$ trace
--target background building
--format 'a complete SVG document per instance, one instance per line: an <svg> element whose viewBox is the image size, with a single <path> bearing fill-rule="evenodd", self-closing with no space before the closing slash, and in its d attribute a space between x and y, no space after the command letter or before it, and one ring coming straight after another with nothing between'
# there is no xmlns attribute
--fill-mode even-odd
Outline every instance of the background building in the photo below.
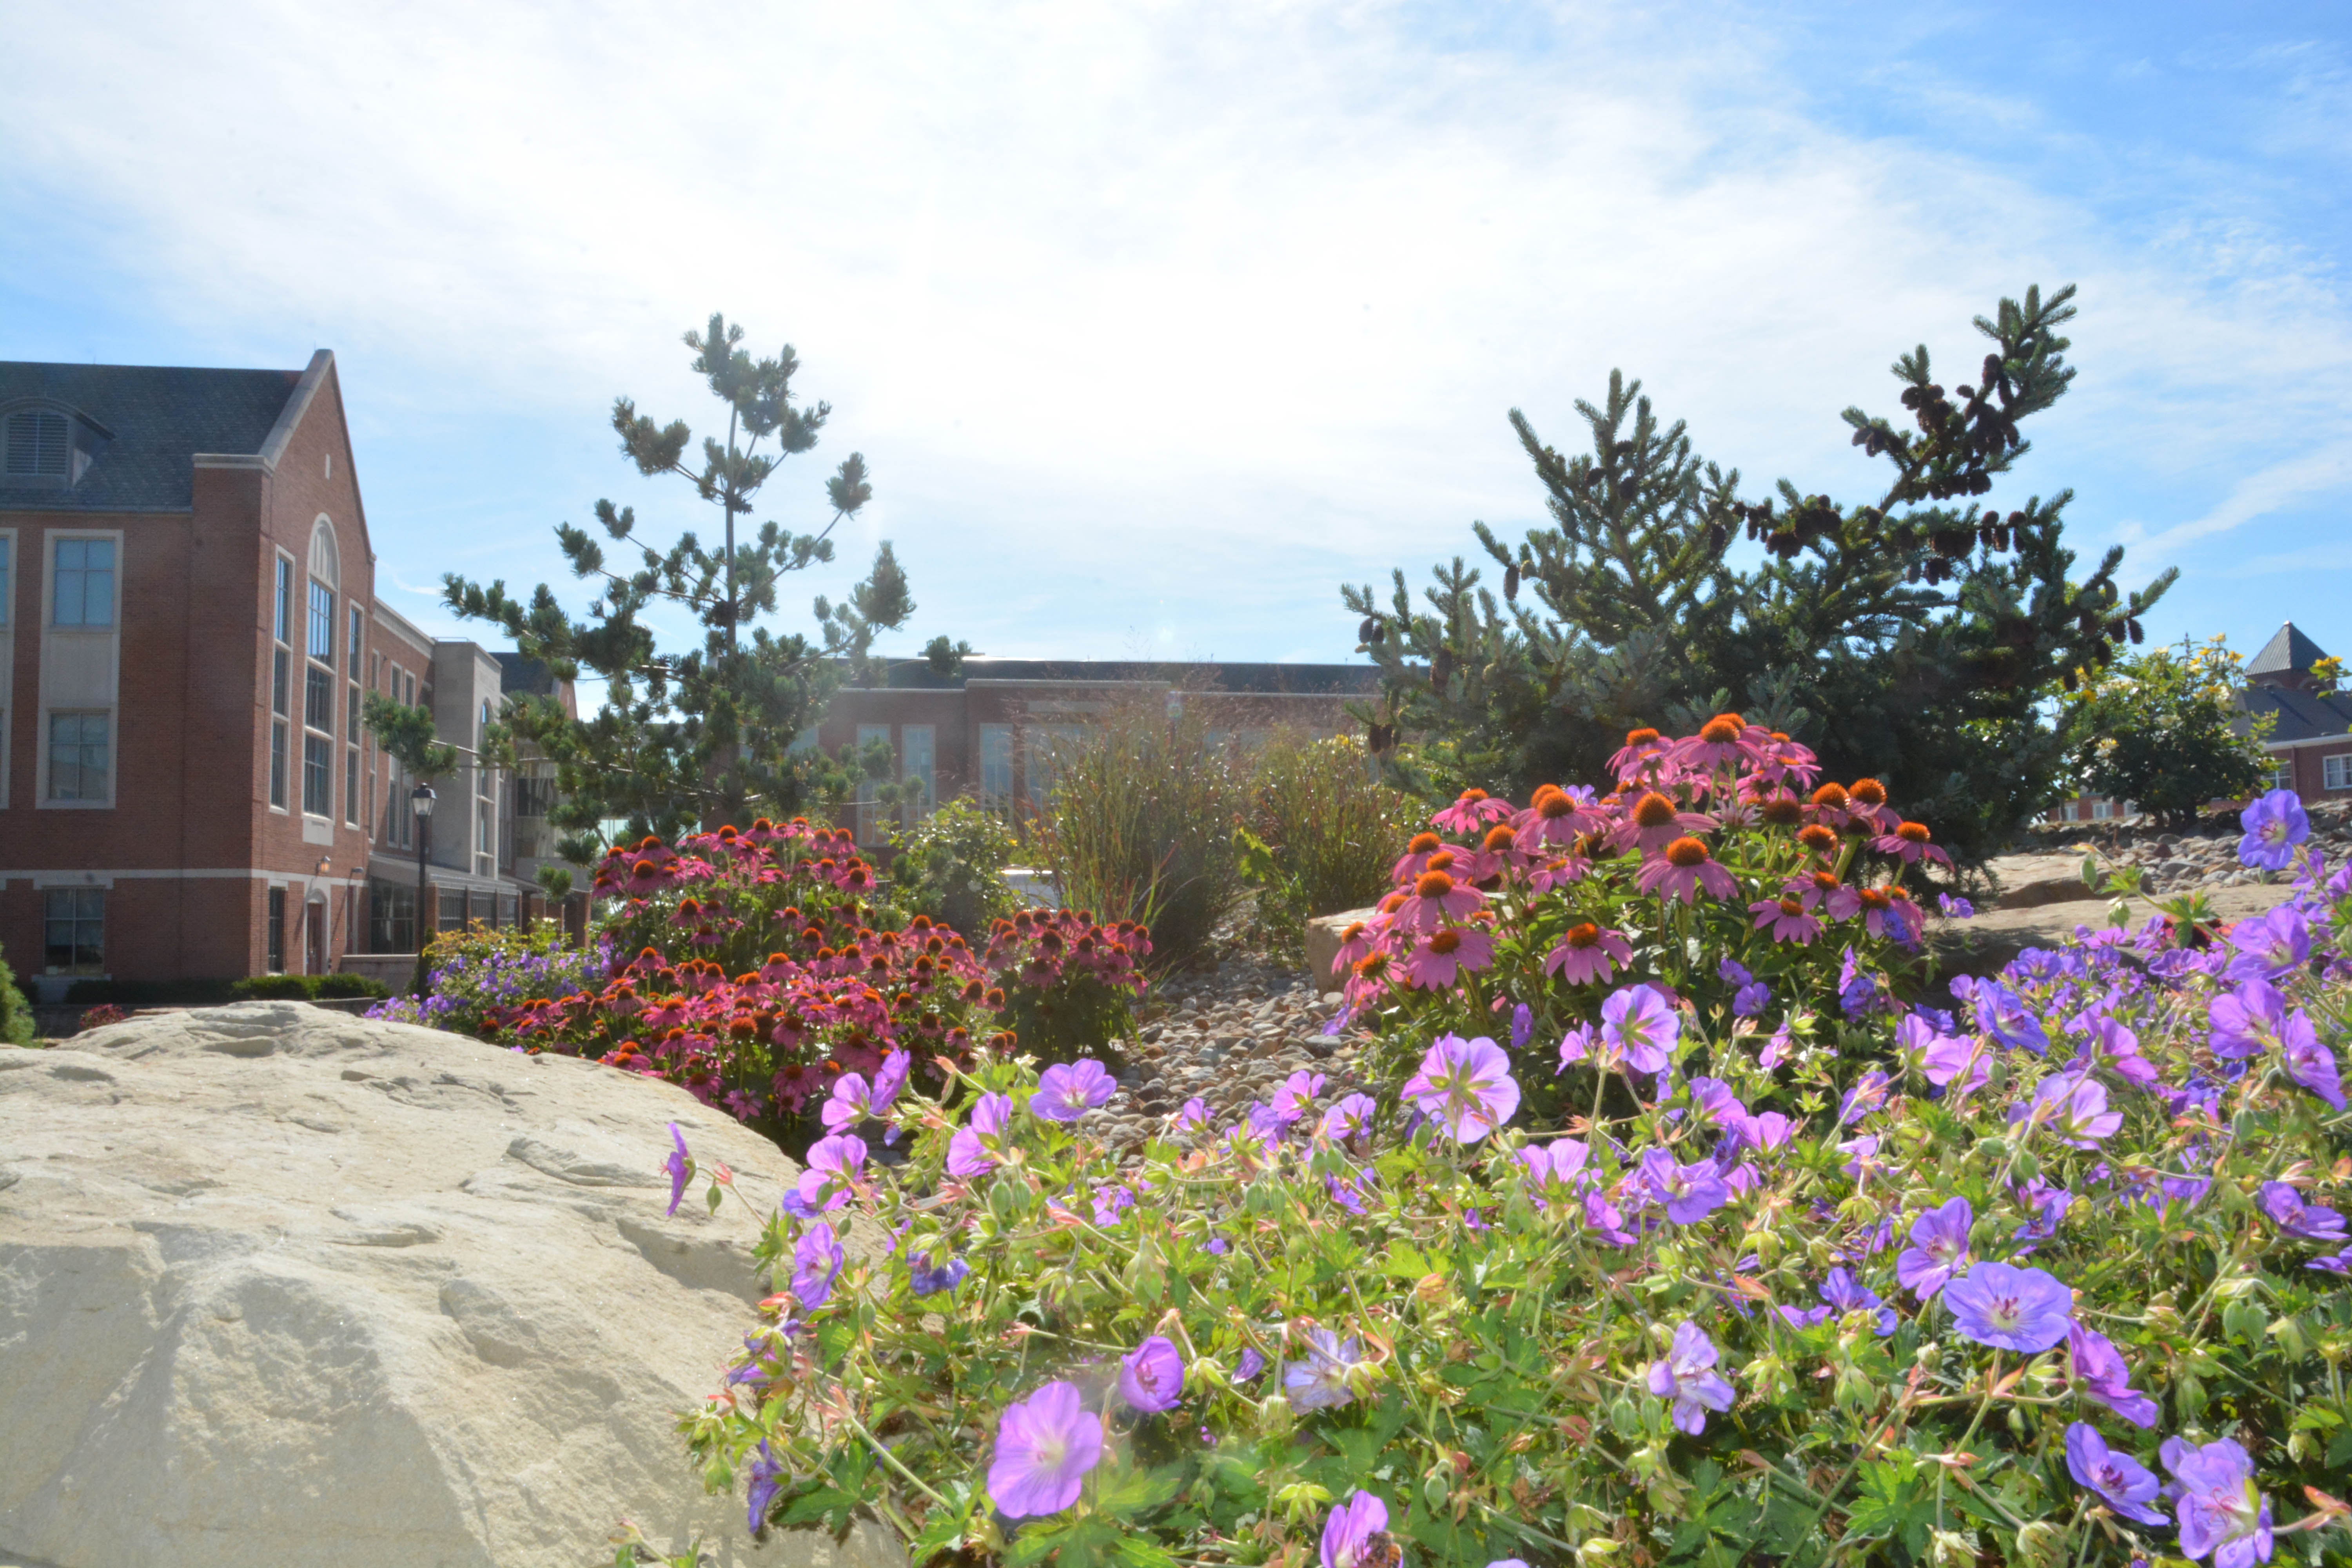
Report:
<svg viewBox="0 0 2352 1568"><path fill-rule="evenodd" d="M437 917L520 918L534 889L514 875L511 783L473 763L482 718L496 715L506 668L473 643L433 641L376 600L368 531L332 353L320 350L301 372L0 363L0 944L20 973L53 994L76 976L161 981L331 970L347 953L415 934L415 836L404 779L362 730L362 694L370 689L433 707L442 736L466 749L467 768L438 785L447 823L436 820L432 876Z"/></svg>
<svg viewBox="0 0 2352 1568"><path fill-rule="evenodd" d="M2240 706L2253 719L2270 713L2275 721L2265 743L2274 764L2274 787L2293 789L2307 805L2327 800L2352 801L2352 693L2321 694L2313 666L2328 656L2291 622L2285 624L2243 668L2247 685L2239 694Z"/></svg>

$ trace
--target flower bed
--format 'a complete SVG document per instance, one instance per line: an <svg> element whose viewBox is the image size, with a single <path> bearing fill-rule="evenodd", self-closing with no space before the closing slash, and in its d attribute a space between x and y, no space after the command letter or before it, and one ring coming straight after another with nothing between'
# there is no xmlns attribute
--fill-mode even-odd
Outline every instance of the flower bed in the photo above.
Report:
<svg viewBox="0 0 2352 1568"><path fill-rule="evenodd" d="M408 1017L528 1049L588 1056L620 1068L677 1083L745 1121L795 1116L847 1075L867 1083L908 1052L967 1061L976 1041L1015 1035L1024 1048L1050 1058L1070 1057L1126 1027L1150 942L1139 926L1098 926L1086 911L1032 910L995 921L981 948L921 914L905 921L878 897L876 877L845 832L762 819L753 826L614 849L594 876L597 892L613 900L591 955L561 951L553 934L516 944L494 934L436 941L431 994L424 1004L392 1002L373 1016Z"/></svg>
<svg viewBox="0 0 2352 1568"><path fill-rule="evenodd" d="M1915 902L1853 872L1858 841L1900 865L1901 823L1787 819L1780 781L1681 742L1710 779L1652 772L1615 800L1542 795L1523 814L1469 798L1445 815L1460 849L1499 858L1426 883L1438 849L1399 869L1412 879L1360 962L1452 930L1491 942L1492 962L1463 962L1449 984L1358 969L1358 1004L1396 1045L1394 1095L1333 1101L1308 1071L1227 1128L1196 1104L1140 1161L1121 1163L1090 1131L1106 1081L1087 1063L945 1062L936 1094L896 1084L835 1090L833 1132L772 1220L762 1247L777 1280L725 1387L686 1422L714 1485L745 1485L751 1527L872 1514L902 1531L917 1562L1752 1563L2345 1560L2352 1244L2340 1214L2352 1180L2337 1054L2352 1026L2352 871L2298 858L2296 824L2275 803L2249 815L2248 861L2301 874L2281 913L2225 931L2186 907L2027 954L1997 978L1956 985L1949 1013L1917 1005ZM1770 929L1789 913L1763 889L1832 869L1842 889L1878 888L1885 909L1790 894L1814 941ZM842 1244L853 1216L871 1218L889 1244L850 1258ZM1622 946L1562 939L1604 910ZM877 1173L867 1138L907 1142L905 1166ZM696 1173L673 1161L673 1207Z"/></svg>

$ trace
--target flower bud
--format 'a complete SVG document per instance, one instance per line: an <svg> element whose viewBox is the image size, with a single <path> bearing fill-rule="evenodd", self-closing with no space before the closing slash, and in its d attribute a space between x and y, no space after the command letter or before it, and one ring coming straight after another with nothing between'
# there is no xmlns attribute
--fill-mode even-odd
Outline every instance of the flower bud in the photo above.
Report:
<svg viewBox="0 0 2352 1568"><path fill-rule="evenodd" d="M1971 1533L1955 1531L1937 1530L1932 1532L1930 1555L1933 1568L1974 1568L1979 1558L1977 1543Z"/></svg>
<svg viewBox="0 0 2352 1568"><path fill-rule="evenodd" d="M2270 1324L2266 1332L2277 1342L2281 1354L2291 1363L2302 1361L2310 1352L2310 1344L2296 1318L2290 1316L2281 1318Z"/></svg>
<svg viewBox="0 0 2352 1568"><path fill-rule="evenodd" d="M1422 1489L1423 1500L1432 1510L1443 1508L1448 1500L1449 1489L1446 1475L1441 1468L1431 1471L1425 1479Z"/></svg>
<svg viewBox="0 0 2352 1568"><path fill-rule="evenodd" d="M1922 1341L1916 1349L1913 1357L1915 1364L1924 1372L1933 1373L1940 1367L1943 1352L1940 1343L1934 1341Z"/></svg>
<svg viewBox="0 0 2352 1568"><path fill-rule="evenodd" d="M2066 1532L2065 1527L2048 1521L2032 1521L2022 1526L2018 1532L2015 1554L2011 1561L2036 1568L2051 1568L2063 1561Z"/></svg>
<svg viewBox="0 0 2352 1568"><path fill-rule="evenodd" d="M1258 1404L1257 1432L1263 1437L1283 1437L1289 1434L1295 1424L1295 1416L1290 1402L1282 1394L1271 1394Z"/></svg>

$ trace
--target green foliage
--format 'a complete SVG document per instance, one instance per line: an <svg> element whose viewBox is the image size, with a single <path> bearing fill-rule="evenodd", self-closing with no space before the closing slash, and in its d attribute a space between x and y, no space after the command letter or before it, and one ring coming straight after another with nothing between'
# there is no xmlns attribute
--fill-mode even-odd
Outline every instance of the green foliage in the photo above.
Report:
<svg viewBox="0 0 2352 1568"><path fill-rule="evenodd" d="M75 1005L113 1004L128 1006L156 1005L218 1005L244 1000L267 999L314 1000L386 997L390 993L381 982L357 974L331 973L324 974L274 974L230 978L200 978L160 981L78 980L68 990L66 1001Z"/></svg>
<svg viewBox="0 0 2352 1568"><path fill-rule="evenodd" d="M490 621L563 679L587 669L607 682L604 707L586 720L567 719L553 696L509 700L486 749L509 762L514 742L528 742L554 763L558 800L549 820L568 834L558 847L564 858L586 864L604 847L603 823L625 822L624 839L790 814L805 799L841 793L845 782L830 758L789 750L844 679L872 679L874 636L903 625L915 609L906 576L887 541L844 605L815 599L816 639L754 625L775 609L783 578L834 560L833 531L865 505L872 494L862 455L852 453L825 485L833 517L815 533L794 533L771 519L745 538L761 489L785 459L813 448L830 407L795 401L791 383L800 367L791 346L757 362L739 346L744 331L714 313L706 331L686 333L692 362L727 413L725 441L705 437L694 459L685 422L658 425L624 396L611 416L624 454L643 476L674 476L721 513L717 549L686 531L665 549L641 542L633 508L598 500L595 516L610 541L637 552L635 571L609 567L604 545L574 524L558 526L558 543L573 574L602 590L584 620L570 616L543 583L526 602L452 574L444 580L447 605L460 616ZM681 651L660 649L644 616L659 602L683 608L701 626L702 643Z"/></svg>
<svg viewBox="0 0 2352 1568"><path fill-rule="evenodd" d="M1979 507L2026 448L2018 425L2058 401L2074 376L2059 329L2074 316L2072 286L2045 298L2035 289L1975 324L1990 342L1979 382L1948 392L1933 378L1925 344L1894 364L1911 430L1849 407L1854 444L1893 466L1887 488L1873 504L1842 506L1785 480L1760 504L1739 500L1739 474L1701 460L1681 422L1663 426L1638 385L1613 373L1602 405L1577 404L1592 440L1590 455L1564 457L1516 410L1510 418L1545 489L1551 521L1510 547L1482 523L1473 527L1501 579L1499 598L1461 558L1437 570L1418 607L1400 570L1385 605L1364 585L1343 594L1384 677L1385 723L1450 743L1465 776L1520 795L1545 780L1591 774L1635 726L1690 727L1724 707L1813 744L1833 776L1879 776L1960 853L1978 853L2047 806L2063 766L2064 747L2040 704L2071 670L2098 671L2172 580L2170 573L2127 596L2115 583L2120 548L2078 582L2060 522L2071 492L2027 499L2004 514ZM1742 532L1766 548L1759 566L1735 567L1729 552ZM1986 729L2004 735L2000 750L1977 743Z"/></svg>
<svg viewBox="0 0 2352 1568"><path fill-rule="evenodd" d="M593 988L603 981L607 954L601 949L572 949L560 922L541 921L526 927L494 928L479 921L433 936L418 958L426 981L421 995L399 997L370 1011L368 1016L416 1023L485 1038L496 1038L499 1023L508 1011L533 1001L551 1001Z"/></svg>
<svg viewBox="0 0 2352 1568"><path fill-rule="evenodd" d="M367 976L346 973L319 974L271 974L244 977L231 983L227 990L234 1000L273 999L315 1001L329 999L383 999L391 994L388 985Z"/></svg>
<svg viewBox="0 0 2352 1568"><path fill-rule="evenodd" d="M1318 739L1279 731L1250 758L1248 826L1236 827L1234 844L1241 876L1258 889L1258 922L1276 951L1295 959L1302 952L1305 923L1314 917L1370 904L1388 891L1391 868L1400 846L1420 824L1423 803L1376 777L1360 745L1346 737Z"/></svg>
<svg viewBox="0 0 2352 1568"><path fill-rule="evenodd" d="M2208 802L2247 796L2266 787L2272 763L2262 744L2275 719L2267 713L2243 732L2236 727L2243 716L2233 701L2241 659L2218 637L2200 645L2184 638L2179 648L2157 648L2121 659L2081 684L2063 700L2065 738L2084 792L2137 803L2168 826L2188 826Z"/></svg>
<svg viewBox="0 0 2352 1568"><path fill-rule="evenodd" d="M1249 807L1246 765L1228 748L1213 745L1196 707L1168 714L1157 700L1120 708L1054 748L1055 784L1032 829L1045 865L1053 871L1066 904L1093 910L1106 921L1130 921L1148 926L1160 963L1181 963L1204 950L1214 929L1238 908L1249 890L1238 875L1232 833Z"/></svg>
<svg viewBox="0 0 2352 1568"><path fill-rule="evenodd" d="M891 831L893 900L909 914L922 913L960 931L977 932L1014 912L1020 902L1002 873L1017 853L1018 839L1003 815L970 798L957 798L929 814L911 828Z"/></svg>
<svg viewBox="0 0 2352 1568"><path fill-rule="evenodd" d="M35 1024L29 1003L16 984L13 971L6 963L4 955L0 955L0 1044L29 1046L35 1037Z"/></svg>
<svg viewBox="0 0 2352 1568"><path fill-rule="evenodd" d="M411 707L372 689L363 696L362 722L383 749L419 781L446 776L459 767L459 753L455 746L438 742L430 709L421 704Z"/></svg>

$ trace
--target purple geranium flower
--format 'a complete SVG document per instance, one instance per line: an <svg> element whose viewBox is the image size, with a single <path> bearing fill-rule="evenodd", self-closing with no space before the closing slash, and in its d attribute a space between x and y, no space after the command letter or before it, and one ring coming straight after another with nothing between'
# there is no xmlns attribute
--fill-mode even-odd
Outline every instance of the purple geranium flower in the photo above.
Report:
<svg viewBox="0 0 2352 1568"><path fill-rule="evenodd" d="M1759 981L1739 987L1733 995L1733 1012L1736 1016L1748 1018L1759 1017L1772 1000L1772 994L1769 985Z"/></svg>
<svg viewBox="0 0 2352 1568"><path fill-rule="evenodd" d="M1991 1048L1985 1041L1974 1036L1954 1037L1937 1036L1928 1042L1922 1058L1922 1070L1930 1082L1946 1088L1956 1102L1990 1081Z"/></svg>
<svg viewBox="0 0 2352 1568"><path fill-rule="evenodd" d="M1176 1125L1180 1130L1197 1131L1208 1127L1212 1116L1206 1102L1202 1098L1196 1096L1189 1099L1176 1114Z"/></svg>
<svg viewBox="0 0 2352 1568"><path fill-rule="evenodd" d="M910 1286L913 1295L921 1296L953 1290L970 1272L969 1265L960 1258L950 1256L937 1268L929 1267L929 1254L916 1254L909 1257Z"/></svg>
<svg viewBox="0 0 2352 1568"><path fill-rule="evenodd" d="M2078 1072L2052 1074L2039 1081L2031 1104L2011 1107L2010 1122L2049 1127L2064 1142L2078 1149L2089 1149L2121 1128L2122 1113L2108 1110L2105 1087Z"/></svg>
<svg viewBox="0 0 2352 1568"><path fill-rule="evenodd" d="M1254 1347L1244 1347L1237 1363L1234 1377L1234 1381L1245 1383L1255 1379L1264 1371L1266 1364L1265 1358Z"/></svg>
<svg viewBox="0 0 2352 1568"><path fill-rule="evenodd" d="M2245 1568L2271 1558L2273 1552L2271 1505L2253 1482L2252 1459L2239 1444L2225 1438L2199 1447L2175 1436L2165 1440L2158 1452L2166 1469L2171 1473L2179 1490L2176 1514L2183 1553L2193 1561L2212 1555L2217 1568Z"/></svg>
<svg viewBox="0 0 2352 1568"><path fill-rule="evenodd" d="M1377 1112L1377 1105L1367 1096L1360 1093L1350 1093L1327 1110L1321 1121L1320 1130L1323 1135L1336 1142L1368 1131Z"/></svg>
<svg viewBox="0 0 2352 1568"><path fill-rule="evenodd" d="M1945 1287L1944 1300L1960 1333L1974 1342L2031 1353L2046 1351L2066 1337L2071 1322L2072 1293L2067 1286L2042 1269L1984 1261Z"/></svg>
<svg viewBox="0 0 2352 1568"><path fill-rule="evenodd" d="M1874 1068L1865 1071L1842 1098L1838 1124L1842 1127L1873 1113L1885 1104L1891 1082L1884 1071Z"/></svg>
<svg viewBox="0 0 2352 1568"><path fill-rule="evenodd" d="M1327 1520L1320 1544L1321 1568L1381 1568L1369 1550L1375 1537L1384 1535L1389 1521L1388 1509L1380 1498L1359 1489L1347 1502L1335 1505Z"/></svg>
<svg viewBox="0 0 2352 1568"><path fill-rule="evenodd" d="M1360 1361L1359 1345L1353 1338L1343 1341L1330 1330L1318 1328L1309 1331L1307 1359L1285 1363L1284 1382L1291 1405L1300 1411L1344 1406L1354 1395L1347 1382L1347 1371Z"/></svg>
<svg viewBox="0 0 2352 1568"><path fill-rule="evenodd" d="M1509 1073L1507 1058L1491 1038L1481 1037L1466 1041L1453 1034L1441 1036L1425 1055L1417 1072L1403 1087L1401 1094L1462 1143L1473 1143L1498 1129L1517 1109L1521 1093Z"/></svg>
<svg viewBox="0 0 2352 1568"><path fill-rule="evenodd" d="M1974 918L1976 911L1971 902L1967 899L1949 894L1938 893L1937 898L1939 910L1947 918L1964 921Z"/></svg>
<svg viewBox="0 0 2352 1568"><path fill-rule="evenodd" d="M667 1125L676 1147L664 1162L662 1167L671 1177L671 1194L666 1215L673 1216L679 1206L690 1171L690 1155L678 1126L674 1121Z"/></svg>
<svg viewBox="0 0 2352 1568"><path fill-rule="evenodd" d="M748 1480L748 1521L751 1531L756 1536L765 1525L768 1514L789 1476L789 1467L772 1454L769 1439L763 1438L757 1446Z"/></svg>
<svg viewBox="0 0 2352 1568"><path fill-rule="evenodd" d="M1580 1179L1590 1153L1586 1143L1571 1138L1559 1138L1544 1143L1531 1144L1517 1151L1517 1157L1526 1169L1529 1194L1538 1207L1549 1207L1551 1201L1570 1203L1582 1183Z"/></svg>
<svg viewBox="0 0 2352 1568"><path fill-rule="evenodd" d="M2299 1009L2288 1015L2281 1030L2281 1042L2288 1074L2300 1085L2337 1110L2345 1110L2347 1104L2336 1059L2330 1049L2319 1042L2315 1027L2305 1012Z"/></svg>
<svg viewBox="0 0 2352 1568"><path fill-rule="evenodd" d="M1043 1384L1027 1401L1009 1405L1002 1415L996 1447L988 1476L988 1495L1000 1511L1013 1519L1048 1515L1067 1509L1078 1499L1086 1475L1100 1461L1103 1426L1076 1385L1064 1380Z"/></svg>
<svg viewBox="0 0 2352 1568"><path fill-rule="evenodd" d="M847 1205L856 1173L862 1167L868 1150L863 1141L854 1136L838 1134L817 1141L807 1152L807 1167L797 1181L797 1195L803 1209L810 1214L829 1212Z"/></svg>
<svg viewBox="0 0 2352 1568"><path fill-rule="evenodd" d="M1183 1362L1174 1343L1163 1336L1152 1335L1122 1359L1118 1384L1121 1396L1132 1409L1144 1415L1171 1410L1181 1400L1184 1378Z"/></svg>
<svg viewBox="0 0 2352 1568"><path fill-rule="evenodd" d="M1879 1296L1854 1279L1846 1268L1840 1267L1832 1268L1819 1290L1820 1296L1841 1315L1856 1311L1872 1311L1875 1316L1874 1332L1878 1338L1889 1337L1897 1331L1897 1315Z"/></svg>
<svg viewBox="0 0 2352 1568"><path fill-rule="evenodd" d="M1533 1011L1527 1004L1522 1003L1516 1005L1513 1011L1510 1033L1511 1049L1515 1052L1524 1049L1532 1035L1533 1027Z"/></svg>
<svg viewBox="0 0 2352 1568"><path fill-rule="evenodd" d="M1756 978L1752 973L1734 959L1727 957L1718 961L1717 973L1719 978L1736 989L1752 984Z"/></svg>
<svg viewBox="0 0 2352 1568"><path fill-rule="evenodd" d="M2294 858L2294 847L2306 840L2309 833L2308 818L2294 791L2281 789L2268 792L2247 806L2240 816L2244 834L2238 849L2242 865L2274 871L2285 869Z"/></svg>
<svg viewBox="0 0 2352 1568"><path fill-rule="evenodd" d="M1911 1244L1896 1258L1896 1279L1923 1301L1931 1299L1958 1273L1969 1265L1969 1237L1973 1219L1972 1207L1965 1197L1955 1197L1918 1216L1909 1234Z"/></svg>
<svg viewBox="0 0 2352 1568"><path fill-rule="evenodd" d="M2227 965L2226 975L2233 980L2274 979L2303 966L2309 960L2312 943L2308 925L2299 910L2290 904L2277 907L2263 916L2237 922L2229 931L2228 940L2239 955Z"/></svg>
<svg viewBox="0 0 2352 1568"><path fill-rule="evenodd" d="M794 1252L794 1269L791 1284L792 1292L803 1310L813 1310L826 1302L844 1262L844 1253L831 1224L818 1220L809 1225L798 1240Z"/></svg>
<svg viewBox="0 0 2352 1568"><path fill-rule="evenodd" d="M1322 1090L1327 1081L1324 1075L1301 1069L1293 1072L1276 1090L1272 1103L1275 1119L1280 1126L1286 1129L1304 1118L1311 1108L1312 1101Z"/></svg>
<svg viewBox="0 0 2352 1568"><path fill-rule="evenodd" d="M2159 1479L2131 1457L2111 1451L2100 1435L2086 1423L2073 1422L2066 1430L2065 1444L2069 1471L2079 1484L2097 1495L2120 1515L2144 1524L2163 1524L2163 1516L2148 1505L2161 1493Z"/></svg>
<svg viewBox="0 0 2352 1568"><path fill-rule="evenodd" d="M2294 1186L2281 1181L2263 1182L2259 1193L2258 1205L2284 1236L2312 1241L2341 1241L2347 1237L2346 1221L2337 1211L2326 1205L2306 1204Z"/></svg>
<svg viewBox="0 0 2352 1568"><path fill-rule="evenodd" d="M1706 1333L1687 1319L1676 1327L1667 1356L1650 1364L1646 1384L1655 1396L1672 1400L1671 1419L1675 1428L1695 1436L1704 1431L1706 1412L1728 1409L1737 1392L1713 1370L1720 1353Z"/></svg>
<svg viewBox="0 0 2352 1568"><path fill-rule="evenodd" d="M2058 1226L2073 1201L2073 1194L2068 1190L2051 1184L2038 1174L2017 1190L2018 1198L2033 1213L2033 1217L2012 1232L2014 1238L2037 1242L2055 1236Z"/></svg>
<svg viewBox="0 0 2352 1568"><path fill-rule="evenodd" d="M1616 990L1602 1005L1601 1039L1608 1048L1608 1059L1612 1066L1621 1059L1631 1070L1647 1075L1662 1072L1669 1067L1671 1048L1679 1037L1680 1014L1656 991L1643 984Z"/></svg>
<svg viewBox="0 0 2352 1568"><path fill-rule="evenodd" d="M998 1163L988 1145L1002 1135L1010 1121L1013 1101L1006 1095L984 1092L975 1104L969 1121L951 1137L947 1160L948 1173L965 1180L987 1173Z"/></svg>
<svg viewBox="0 0 2352 1568"><path fill-rule="evenodd" d="M2077 1392L2107 1406L2126 1420L2144 1428L2152 1426L2159 1411L2150 1397L2129 1387L2130 1370L2118 1350L2105 1336L2076 1322L2069 1327L2068 1341L2073 1379Z"/></svg>
<svg viewBox="0 0 2352 1568"><path fill-rule="evenodd" d="M1117 1092L1117 1082L1099 1061L1089 1058L1049 1067L1041 1075L1038 1088L1028 1103L1033 1113L1047 1121L1075 1121L1089 1110L1104 1104Z"/></svg>
<svg viewBox="0 0 2352 1568"><path fill-rule="evenodd" d="M1688 1164L1678 1163L1670 1151L1654 1148L1643 1154L1641 1174L1654 1200L1664 1205L1668 1218L1677 1224L1693 1224L1706 1217L1728 1201L1730 1194L1713 1159Z"/></svg>
<svg viewBox="0 0 2352 1568"><path fill-rule="evenodd" d="M1973 990L1972 1001L1979 1026L2007 1045L2027 1050L2038 1056L2046 1053L2050 1042L2042 1023L2016 993L1996 981L1979 980Z"/></svg>
<svg viewBox="0 0 2352 1568"><path fill-rule="evenodd" d="M821 1112L822 1122L829 1132L839 1132L854 1126L876 1113L873 1107L874 1090L861 1073L850 1072L836 1079Z"/></svg>
<svg viewBox="0 0 2352 1568"><path fill-rule="evenodd" d="M2254 978L2242 981L2231 994L2216 997L2209 1004L2210 1044L2216 1056L2235 1059L2258 1056L2278 1037L2286 1011L2284 996L2265 979Z"/></svg>

